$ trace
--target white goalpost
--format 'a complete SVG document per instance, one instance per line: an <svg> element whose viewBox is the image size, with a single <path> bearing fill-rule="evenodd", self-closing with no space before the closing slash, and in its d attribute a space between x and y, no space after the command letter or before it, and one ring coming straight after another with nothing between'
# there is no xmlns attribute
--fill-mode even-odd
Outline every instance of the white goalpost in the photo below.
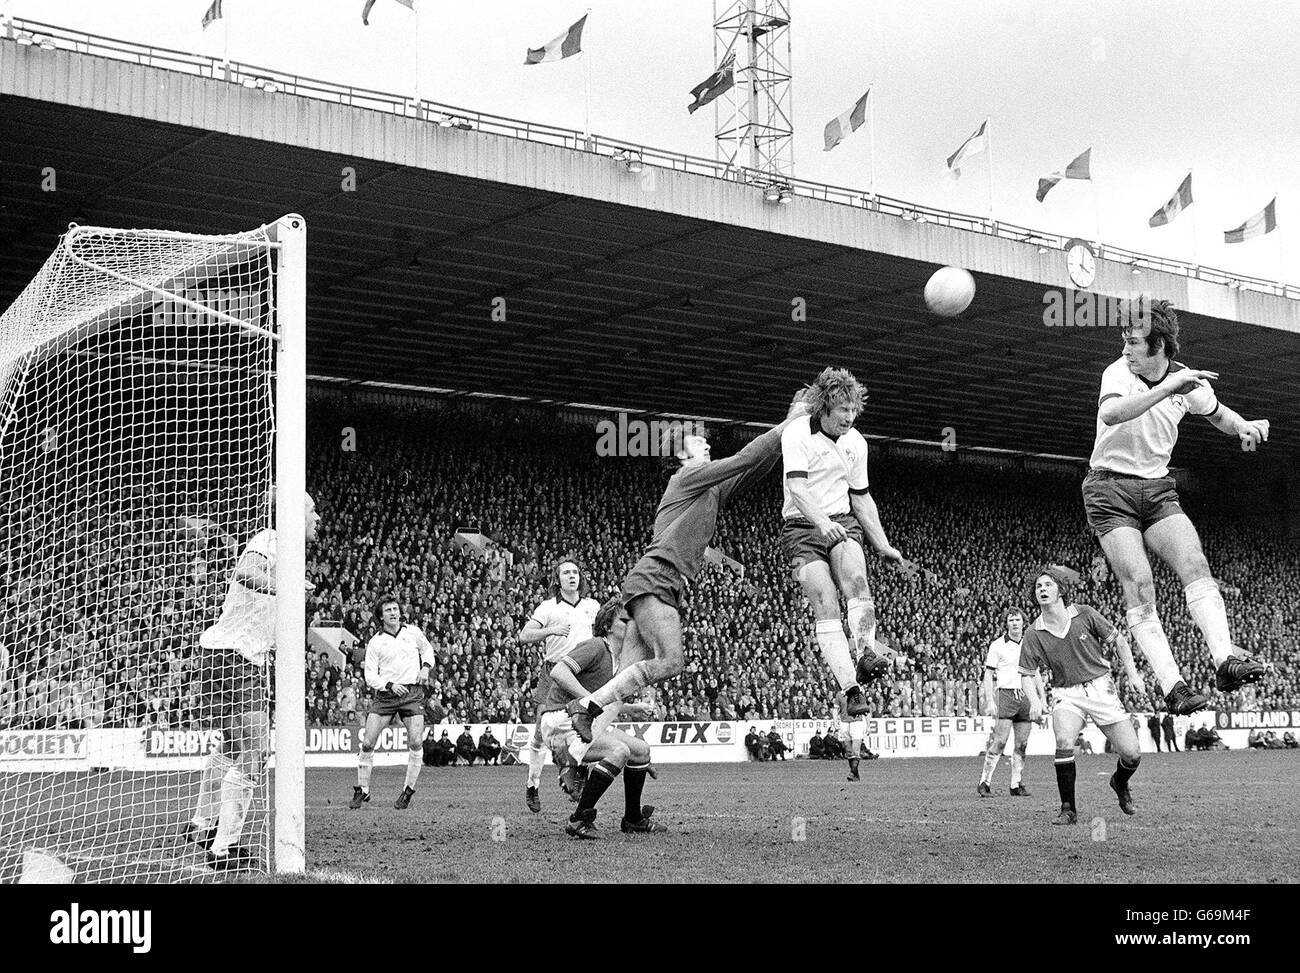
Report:
<svg viewBox="0 0 1300 973"><path fill-rule="evenodd" d="M201 847L183 840L213 749L230 749L230 698L264 723L274 713L274 769L252 759L246 777L253 790L239 842L261 869L292 873L304 869L305 220L292 214L250 232L226 235L71 226L34 279L0 318L0 881L200 881L213 876ZM199 636L216 622L235 563L246 542L274 527L274 655L227 653L237 686L205 673ZM269 632L245 640L269 649Z"/></svg>

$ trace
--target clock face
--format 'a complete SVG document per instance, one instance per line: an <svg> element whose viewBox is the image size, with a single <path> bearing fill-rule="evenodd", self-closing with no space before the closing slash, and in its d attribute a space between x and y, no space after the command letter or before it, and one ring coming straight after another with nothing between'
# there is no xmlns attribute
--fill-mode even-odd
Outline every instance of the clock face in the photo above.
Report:
<svg viewBox="0 0 1300 973"><path fill-rule="evenodd" d="M1075 285L1080 288L1086 288L1091 285L1095 277L1096 270L1094 257L1090 248L1080 242L1069 249L1067 255L1067 266L1070 278Z"/></svg>

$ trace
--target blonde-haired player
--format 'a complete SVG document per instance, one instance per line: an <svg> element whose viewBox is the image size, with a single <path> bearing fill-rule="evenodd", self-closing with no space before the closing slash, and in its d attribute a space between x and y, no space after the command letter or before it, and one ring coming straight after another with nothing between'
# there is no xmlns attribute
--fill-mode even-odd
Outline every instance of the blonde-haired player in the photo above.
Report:
<svg viewBox="0 0 1300 973"><path fill-rule="evenodd" d="M784 470L782 551L814 612L816 640L823 657L846 698L848 717L866 714L870 708L859 686L887 669L893 653L877 653L875 608L867 580L863 545L865 537L880 556L910 574L916 570L888 540L876 504L869 491L866 439L853 427L865 403L866 391L848 370L826 367L802 397L809 415L789 424L780 436ZM839 600L841 591L847 602L847 620L858 656L856 667L841 615Z"/></svg>
<svg viewBox="0 0 1300 973"><path fill-rule="evenodd" d="M546 752L540 725L542 705L548 697L550 685L550 671L554 664L571 653L575 647L592 638L592 626L600 606L598 602L584 594L585 577L577 561L567 558L555 563L549 597L536 607L517 639L522 645L541 641L542 668L533 697L538 709L528 753L528 775L526 789L526 805L534 814L541 811L539 786Z"/></svg>
<svg viewBox="0 0 1300 973"><path fill-rule="evenodd" d="M199 659L200 719L222 730L222 744L204 761L194 816L184 832L185 839L207 850L207 865L218 870L249 870L258 866L256 853L238 845L256 784L262 773L269 744L269 721L266 709L266 661L275 641L276 565L276 529L267 527L248 540L231 575L219 620L201 634ZM305 495L304 537L308 543L315 539L319 518L311 495Z"/></svg>
<svg viewBox="0 0 1300 973"><path fill-rule="evenodd" d="M366 684L376 693L364 726L358 762L358 781L348 808L359 809L370 800L369 784L373 766L375 745L382 730L396 718L401 720L407 732L408 761L404 787L394 804L395 809L407 809L414 794L423 762L424 716L425 691L434 661L433 649L422 631L416 625L403 623L400 602L394 596L381 596L375 607L375 614L382 628L372 636L366 647L364 665Z"/></svg>

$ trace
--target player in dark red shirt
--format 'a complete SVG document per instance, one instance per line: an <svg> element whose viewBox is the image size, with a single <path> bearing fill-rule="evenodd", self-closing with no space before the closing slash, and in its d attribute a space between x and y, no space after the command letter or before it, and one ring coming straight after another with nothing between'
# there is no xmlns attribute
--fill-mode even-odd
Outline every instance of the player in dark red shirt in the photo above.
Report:
<svg viewBox="0 0 1300 973"><path fill-rule="evenodd" d="M1039 670L1049 666L1053 680L1052 723L1056 739L1055 766L1062 809L1053 825L1077 824L1075 800L1076 771L1073 746L1087 719L1091 718L1119 754L1118 763L1110 782L1124 814L1135 814L1135 806L1127 783L1140 764L1139 739L1116 692L1111 669L1101 650L1113 646L1135 691L1144 696L1146 687L1137 669L1126 637L1090 605L1073 604L1069 583L1062 573L1049 566L1035 579L1034 594L1043 611L1023 635L1020 656L1023 690L1031 701L1030 720L1038 721L1047 706Z"/></svg>
<svg viewBox="0 0 1300 973"><path fill-rule="evenodd" d="M658 507L651 543L622 584L621 599L631 617L623 653L627 662L614 679L570 704L567 711L574 716L574 727L584 741L590 742L591 723L607 705L633 696L645 687L677 675L683 668L680 600L686 581L693 579L701 568L705 550L716 530L718 514L733 495L763 478L781 457L781 435L791 422L808 416L802 390L796 395L785 421L755 439L731 457L712 462L708 442L703 436L678 434L665 453L680 465L670 480Z"/></svg>
<svg viewBox="0 0 1300 973"><path fill-rule="evenodd" d="M587 764L590 770L576 808L564 830L573 837L589 839L600 837L595 825L596 804L616 777L623 773L626 803L621 831L632 834L664 832L668 828L650 819L655 807L640 803L647 774L651 774L649 745L645 741L611 727L612 719L653 719L653 710L642 704L611 705L593 725L591 742L583 741L573 727L573 718L564 710L568 702L602 686L613 677L615 661L622 648L627 625L618 595L603 604L592 623L593 638L582 642L552 666L546 698L538 709L541 734L559 765Z"/></svg>

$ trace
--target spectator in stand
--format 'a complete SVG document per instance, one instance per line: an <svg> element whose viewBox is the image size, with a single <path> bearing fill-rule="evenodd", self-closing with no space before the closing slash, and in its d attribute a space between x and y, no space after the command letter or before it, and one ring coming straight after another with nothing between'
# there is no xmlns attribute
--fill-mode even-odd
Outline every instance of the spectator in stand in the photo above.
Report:
<svg viewBox="0 0 1300 973"><path fill-rule="evenodd" d="M463 731L456 741L456 754L458 758L465 761L471 767L479 753L469 725L464 725Z"/></svg>
<svg viewBox="0 0 1300 973"><path fill-rule="evenodd" d="M491 725L485 727L478 741L478 754L485 765L497 763L501 752L501 744L493 734Z"/></svg>

